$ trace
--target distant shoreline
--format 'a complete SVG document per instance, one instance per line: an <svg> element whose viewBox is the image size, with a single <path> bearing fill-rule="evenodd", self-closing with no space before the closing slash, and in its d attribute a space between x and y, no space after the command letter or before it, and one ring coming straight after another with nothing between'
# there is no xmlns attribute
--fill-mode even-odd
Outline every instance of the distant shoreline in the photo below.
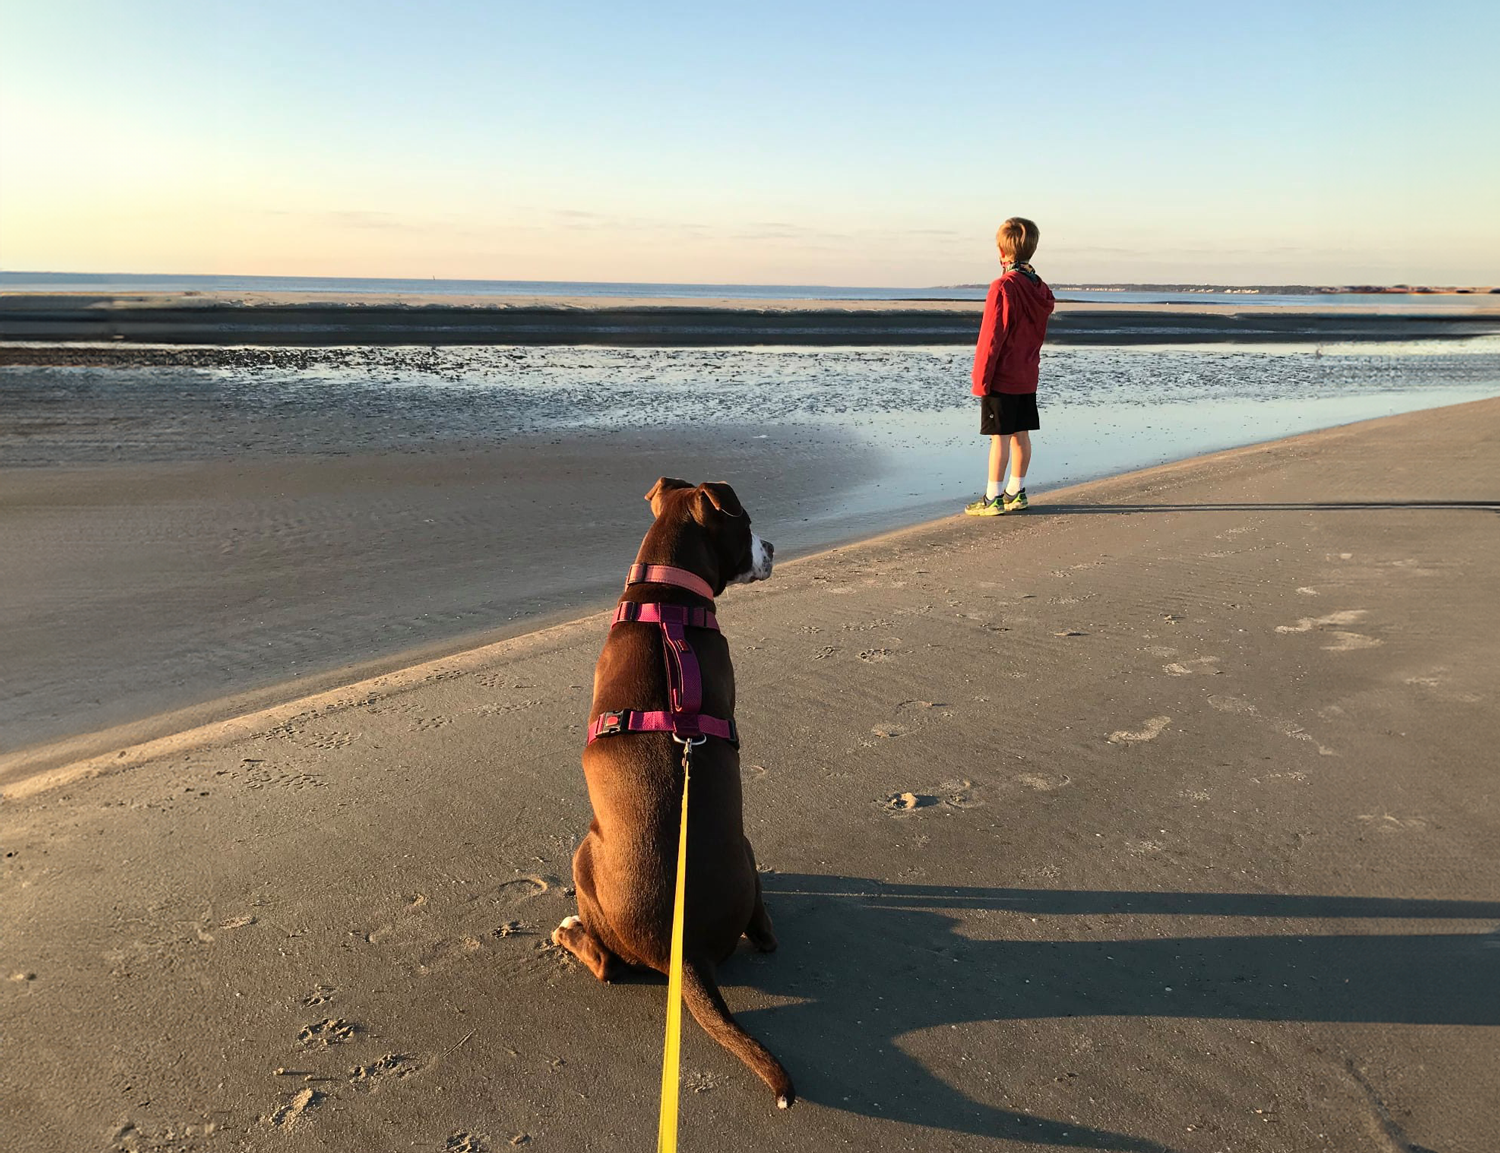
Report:
<svg viewBox="0 0 1500 1153"><path fill-rule="evenodd" d="M769 301L572 297L515 298L315 293L0 293L0 341L107 345L98 351L0 347L0 364L120 363L128 357L110 346L140 344L238 346L437 345L556 345L685 346L784 345L932 345L972 343L977 333L983 303L951 300L855 301ZM1323 311L1307 306L1061 302L1048 330L1051 344L1306 343L1468 337L1500 333L1500 297L1475 297L1473 309L1420 310L1408 303L1391 307L1344 306Z"/></svg>
<svg viewBox="0 0 1500 1153"><path fill-rule="evenodd" d="M1127 284L1097 284L1085 282L1052 283L1055 292L1168 292L1184 294L1259 295L1309 295L1313 296L1374 295L1404 296L1415 295L1500 295L1500 286L1446 286L1366 285L1328 286L1300 285L1240 285L1131 283ZM984 289L987 284L959 284L939 287L955 290Z"/></svg>

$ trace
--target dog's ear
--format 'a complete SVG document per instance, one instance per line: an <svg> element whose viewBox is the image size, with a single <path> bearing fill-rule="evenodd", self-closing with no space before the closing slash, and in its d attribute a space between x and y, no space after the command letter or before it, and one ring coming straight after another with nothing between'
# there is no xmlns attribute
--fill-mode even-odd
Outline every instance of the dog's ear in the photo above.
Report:
<svg viewBox="0 0 1500 1153"><path fill-rule="evenodd" d="M698 486L698 498L696 502L699 522L706 523L707 517L716 514L733 517L745 517L745 511L732 487L727 482L706 482Z"/></svg>
<svg viewBox="0 0 1500 1153"><path fill-rule="evenodd" d="M660 516L662 505L662 497L664 493L678 489L685 489L695 487L689 482L675 478L663 476L658 479L649 491L645 495L644 499L649 502L654 516Z"/></svg>

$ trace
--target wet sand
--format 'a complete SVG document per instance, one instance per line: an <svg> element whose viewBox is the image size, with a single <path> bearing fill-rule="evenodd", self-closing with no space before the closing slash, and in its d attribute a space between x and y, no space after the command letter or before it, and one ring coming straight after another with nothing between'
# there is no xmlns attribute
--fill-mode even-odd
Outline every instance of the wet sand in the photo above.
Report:
<svg viewBox="0 0 1500 1153"><path fill-rule="evenodd" d="M787 553L855 535L861 522L830 526L825 519L834 495L867 480L876 461L827 433L781 431L773 454L747 433L697 432L687 444L681 432L580 436L423 453L221 457L117 466L0 470L1 586L7 588L0 632L0 755L41 744L30 763L43 764L166 732L430 655L470 647L612 602L650 514L642 499L667 460L693 476L730 476L769 494L755 518L777 524Z"/></svg>
<svg viewBox="0 0 1500 1153"><path fill-rule="evenodd" d="M0 293L0 340L63 342L113 341L219 345L271 345L422 344L429 345L534 344L656 346L973 344L983 303L943 300L826 302L560 297L517 298L288 293L164 293L129 295ZM1048 329L1051 344L1315 342L1459 337L1500 333L1500 297L1480 296L1418 307L1398 300L1372 307L1308 306L1127 305L1109 302L1061 303ZM0 348L0 363L97 363L102 352Z"/></svg>
<svg viewBox="0 0 1500 1153"><path fill-rule="evenodd" d="M1491 400L1340 428L1079 487L1012 519L950 519L782 566L766 585L729 592L718 606L738 669L747 817L781 951L737 956L722 972L728 1002L792 1071L802 1101L779 1115L759 1083L690 1024L685 1034L684 1146L771 1149L1486 1150L1500 1124L1500 867L1492 751L1500 741L1500 548L1495 531L1500 402ZM577 755L604 618L595 616L163 742L3 784L0 1027L14 1055L0 1066L0 1148L319 1150L649 1147L664 990L653 981L602 987L545 940L569 912L569 857L589 818Z"/></svg>

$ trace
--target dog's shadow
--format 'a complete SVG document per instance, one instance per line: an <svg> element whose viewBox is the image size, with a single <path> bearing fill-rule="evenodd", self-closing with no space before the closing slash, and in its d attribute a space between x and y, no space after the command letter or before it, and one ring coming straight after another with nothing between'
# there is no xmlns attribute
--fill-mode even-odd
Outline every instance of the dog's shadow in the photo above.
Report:
<svg viewBox="0 0 1500 1153"><path fill-rule="evenodd" d="M1285 918L1500 919L1500 902L1485 902L1186 893L1096 892L896 885L838 876L770 874L761 878L782 951L762 965L736 964L724 975L796 1003L739 1015L745 1025L788 1063L803 1097L830 1107L937 1129L1045 1144L1115 1150L1162 1151L1153 1140L1028 1115L969 1097L901 1049L903 1036L941 1026L1052 1017L1103 1016L1482 1025L1500 1024L1500 940L1485 933L1299 935L1285 928ZM1091 940L984 940L961 935L947 909L1044 914L1187 915L1278 919L1253 935L1165 938L1103 934Z"/></svg>

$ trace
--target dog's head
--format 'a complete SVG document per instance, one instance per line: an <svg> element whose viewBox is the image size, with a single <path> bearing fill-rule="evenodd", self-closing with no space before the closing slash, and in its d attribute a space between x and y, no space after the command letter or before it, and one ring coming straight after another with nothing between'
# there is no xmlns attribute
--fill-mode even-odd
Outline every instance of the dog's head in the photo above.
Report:
<svg viewBox="0 0 1500 1153"><path fill-rule="evenodd" d="M774 547L752 531L750 518L731 486L723 482L706 482L696 486L677 478L661 477L645 496L658 523L672 519L700 527L712 561L717 565L721 584L751 582L768 579L772 572Z"/></svg>

